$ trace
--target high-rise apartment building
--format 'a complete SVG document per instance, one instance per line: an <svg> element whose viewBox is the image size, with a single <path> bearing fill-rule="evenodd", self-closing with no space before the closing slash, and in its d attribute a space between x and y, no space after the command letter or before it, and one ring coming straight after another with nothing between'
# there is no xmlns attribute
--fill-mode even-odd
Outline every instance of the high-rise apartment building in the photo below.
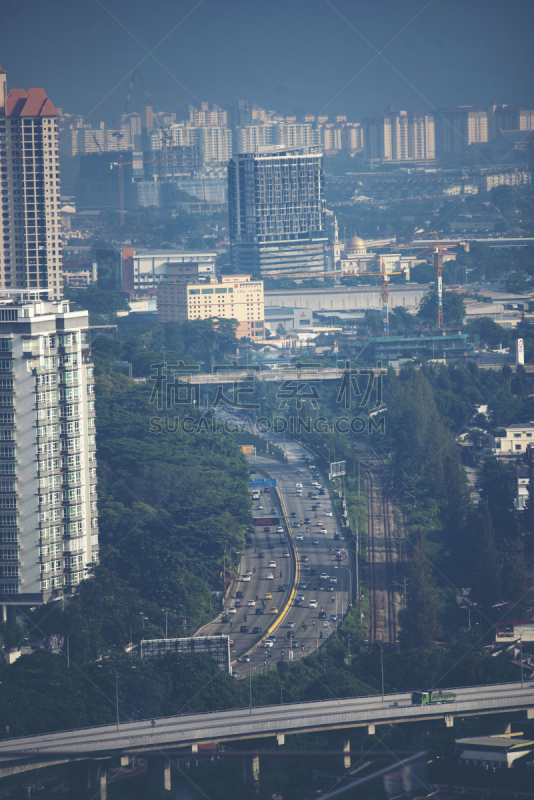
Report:
<svg viewBox="0 0 534 800"><path fill-rule="evenodd" d="M274 127L274 144L280 145L286 147L306 147L314 144L314 133L311 124L308 124L283 121L285 122L278 122Z"/></svg>
<svg viewBox="0 0 534 800"><path fill-rule="evenodd" d="M225 127L216 127L203 127L199 128L200 135L199 142L202 157L204 164L211 163L227 163L232 155L232 133L230 129Z"/></svg>
<svg viewBox="0 0 534 800"><path fill-rule="evenodd" d="M248 152L256 152L259 147L264 147L274 143L274 124L262 124L245 126L237 128L237 151L241 153Z"/></svg>
<svg viewBox="0 0 534 800"><path fill-rule="evenodd" d="M392 163L408 161L417 162L427 162L435 159L435 145L434 116L390 110L386 113L365 118L362 123L364 155L366 161L378 160Z"/></svg>
<svg viewBox="0 0 534 800"><path fill-rule="evenodd" d="M0 165L2 209L0 247L0 289L33 288L46 289L50 298L61 298L61 269L60 192L58 112L42 89L13 89L7 94L5 70L0 67Z"/></svg>
<svg viewBox="0 0 534 800"><path fill-rule="evenodd" d="M200 110L191 104L189 107L189 123L197 127L227 127L228 121L227 116L227 112L215 104L210 110L207 102L202 102Z"/></svg>
<svg viewBox="0 0 534 800"><path fill-rule="evenodd" d="M325 263L324 249L327 239L325 227L323 157L320 147L287 147L273 145L261 148L255 153L242 153L234 156L228 166L228 194L232 261L238 273L271 273L324 271Z"/></svg>
<svg viewBox="0 0 534 800"><path fill-rule="evenodd" d="M471 143L488 142L488 113L486 109L466 105L454 108L440 109L436 117L436 155L455 155L462 154Z"/></svg>
<svg viewBox="0 0 534 800"><path fill-rule="evenodd" d="M497 130L534 130L534 109L517 106L502 106L496 110L496 126Z"/></svg>
<svg viewBox="0 0 534 800"><path fill-rule="evenodd" d="M8 606L34 605L69 592L86 576L87 565L98 561L98 531L93 367L90 362L87 311L69 311L69 302L38 299L40 292L24 291L0 302L0 602L5 620Z"/></svg>

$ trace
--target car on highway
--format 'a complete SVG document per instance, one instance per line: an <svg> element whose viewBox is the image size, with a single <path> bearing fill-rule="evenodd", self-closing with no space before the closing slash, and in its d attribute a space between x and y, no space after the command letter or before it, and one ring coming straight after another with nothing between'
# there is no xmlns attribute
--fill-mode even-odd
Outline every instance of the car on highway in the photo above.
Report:
<svg viewBox="0 0 534 800"><path fill-rule="evenodd" d="M262 628L259 626L254 626L252 632L254 634L261 634L262 632Z"/></svg>
<svg viewBox="0 0 534 800"><path fill-rule="evenodd" d="M315 599L310 599L310 608L317 608L317 600Z"/></svg>
<svg viewBox="0 0 534 800"><path fill-rule="evenodd" d="M309 557L306 555L302 555L300 561L306 563L309 561Z"/></svg>
<svg viewBox="0 0 534 800"><path fill-rule="evenodd" d="M341 540L341 536L340 534L336 532L334 535L334 540Z"/></svg>
<svg viewBox="0 0 534 800"><path fill-rule="evenodd" d="M300 527L300 523L299 521L295 521L293 524L293 528L298 528Z"/></svg>
<svg viewBox="0 0 534 800"><path fill-rule="evenodd" d="M263 645L264 648L267 649L271 648L275 645L274 644L272 641L268 640L266 640Z"/></svg>
<svg viewBox="0 0 534 800"><path fill-rule="evenodd" d="M304 524L308 524L307 525L311 523L311 519L309 517L305 517L307 518L304 518Z"/></svg>
<svg viewBox="0 0 534 800"><path fill-rule="evenodd" d="M341 562L343 560L343 556L341 555L336 555L335 557L336 561Z"/></svg>
<svg viewBox="0 0 534 800"><path fill-rule="evenodd" d="M318 494L316 493L312 493L311 498L311 499L316 500L318 499ZM314 507L315 506L312 506L312 510Z"/></svg>
<svg viewBox="0 0 534 800"><path fill-rule="evenodd" d="M250 582L251 580L251 575L246 574L240 577L243 582Z"/></svg>
<svg viewBox="0 0 534 800"><path fill-rule="evenodd" d="M248 600L247 605L247 606L251 607L255 607L255 601L253 598L252 600Z"/></svg>
<svg viewBox="0 0 534 800"><path fill-rule="evenodd" d="M250 628L246 625L241 625L240 628L240 632L243 633L248 633L249 629Z"/></svg>
<svg viewBox="0 0 534 800"><path fill-rule="evenodd" d="M258 558L265 558L265 554L264 552L260 552L259 554L258 552Z"/></svg>
<svg viewBox="0 0 534 800"><path fill-rule="evenodd" d="M290 513L290 517L292 518L296 518L297 517L297 513L294 511Z"/></svg>
<svg viewBox="0 0 534 800"><path fill-rule="evenodd" d="M235 604L235 609L243 607L243 603L240 601L236 601Z"/></svg>
<svg viewBox="0 0 534 800"><path fill-rule="evenodd" d="M280 584L277 589L279 592L283 592L287 591L288 586L284 584Z"/></svg>
<svg viewBox="0 0 534 800"><path fill-rule="evenodd" d="M287 623L287 627L289 628L293 628L295 627L295 623L292 621L288 621Z"/></svg>
<svg viewBox="0 0 534 800"><path fill-rule="evenodd" d="M326 512L325 510L325 515L331 517L333 516L333 514L332 510L327 510Z"/></svg>
<svg viewBox="0 0 534 800"><path fill-rule="evenodd" d="M325 490L324 488L320 488L319 491L319 495L321 495L321 496L326 494Z"/></svg>
<svg viewBox="0 0 534 800"><path fill-rule="evenodd" d="M264 526L264 527L263 531L267 533L271 532L270 531L270 527L268 526Z"/></svg>
<svg viewBox="0 0 534 800"><path fill-rule="evenodd" d="M293 639L291 643L291 645L293 649L300 648L300 644L297 640Z"/></svg>
<svg viewBox="0 0 534 800"><path fill-rule="evenodd" d="M326 619L326 612L322 611L320 611L317 616L318 616L319 619Z"/></svg>
<svg viewBox="0 0 534 800"><path fill-rule="evenodd" d="M328 575L326 572L322 572L320 575L320 579L323 580L327 580L329 576Z"/></svg>
<svg viewBox="0 0 534 800"><path fill-rule="evenodd" d="M263 510L263 505L259 504L258 506L257 504L257 510Z"/></svg>
<svg viewBox="0 0 534 800"><path fill-rule="evenodd" d="M283 534L284 532L284 531L283 527L279 526L278 526L276 530L277 533L279 534Z"/></svg>
<svg viewBox="0 0 534 800"><path fill-rule="evenodd" d="M338 579L336 576L330 576L328 579L330 583L335 584L337 583Z"/></svg>
<svg viewBox="0 0 534 800"><path fill-rule="evenodd" d="M323 534L327 534L327 528L323 526L323 527L320 528L320 533Z"/></svg>
<svg viewBox="0 0 534 800"><path fill-rule="evenodd" d="M241 591L237 591L235 596L236 596L237 599L243 599L244 597L244 593Z"/></svg>
<svg viewBox="0 0 534 800"><path fill-rule="evenodd" d="M236 608L234 607L230 607L227 609L227 613L230 614L236 614L237 612Z"/></svg>
<svg viewBox="0 0 534 800"><path fill-rule="evenodd" d="M300 534L297 534L295 538L296 538L297 541L303 541L304 539L304 537L302 533L298 533Z"/></svg>
<svg viewBox="0 0 534 800"><path fill-rule="evenodd" d="M290 553L288 552L284 552L283 554L283 558L288 558L290 557Z"/></svg>
<svg viewBox="0 0 534 800"><path fill-rule="evenodd" d="M323 527L323 523L319 521L316 522L316 527L320 527L319 528Z"/></svg>
<svg viewBox="0 0 534 800"><path fill-rule="evenodd" d="M275 560L270 560L268 566L271 568L275 568L277 565Z"/></svg>
<svg viewBox="0 0 534 800"><path fill-rule="evenodd" d="M251 660L249 655L245 654L241 659L241 661L247 663Z"/></svg>
<svg viewBox="0 0 534 800"><path fill-rule="evenodd" d="M335 614L331 614L330 617L330 621L336 621L337 617L337 615Z"/></svg>
<svg viewBox="0 0 534 800"><path fill-rule="evenodd" d="M230 647L234 647L235 645L234 641L231 639L229 639L229 645Z"/></svg>
<svg viewBox="0 0 534 800"><path fill-rule="evenodd" d="M223 623L227 623L230 621L229 618L228 614L223 614L221 618L221 622Z"/></svg>
<svg viewBox="0 0 534 800"><path fill-rule="evenodd" d="M339 547L335 549L335 554L337 555L341 554L341 551Z"/></svg>
<svg viewBox="0 0 534 800"><path fill-rule="evenodd" d="M276 508L271 508L271 514L276 514L278 513Z"/></svg>
<svg viewBox="0 0 534 800"><path fill-rule="evenodd" d="M299 589L304 590L307 588L307 583L304 581L299 581L298 586Z"/></svg>
<svg viewBox="0 0 534 800"><path fill-rule="evenodd" d="M266 578L267 579L269 580L274 579L274 575L271 573L267 573Z"/></svg>
<svg viewBox="0 0 534 800"><path fill-rule="evenodd" d="M263 615L264 611L264 609L262 608L256 608L255 611L255 615Z"/></svg>
<svg viewBox="0 0 534 800"><path fill-rule="evenodd" d="M272 634L271 635L267 637L267 640L271 641L274 643L276 643L277 639L276 635Z"/></svg>
<svg viewBox="0 0 534 800"><path fill-rule="evenodd" d="M319 543L319 539L315 538L312 539L312 544L314 545L318 545Z"/></svg>
<svg viewBox="0 0 534 800"><path fill-rule="evenodd" d="M271 607L269 614L278 614L278 608L275 606Z"/></svg>
<svg viewBox="0 0 534 800"><path fill-rule="evenodd" d="M272 595L271 592L267 592L265 595L265 599L267 600L267 599L271 600L272 599Z"/></svg>
<svg viewBox="0 0 534 800"><path fill-rule="evenodd" d="M297 596L297 599L301 601L301 602L305 600L305 595L303 593L299 593Z"/></svg>
<svg viewBox="0 0 534 800"><path fill-rule="evenodd" d="M270 543L267 545L267 549L271 549L269 550L275 549L276 546L275 543Z"/></svg>

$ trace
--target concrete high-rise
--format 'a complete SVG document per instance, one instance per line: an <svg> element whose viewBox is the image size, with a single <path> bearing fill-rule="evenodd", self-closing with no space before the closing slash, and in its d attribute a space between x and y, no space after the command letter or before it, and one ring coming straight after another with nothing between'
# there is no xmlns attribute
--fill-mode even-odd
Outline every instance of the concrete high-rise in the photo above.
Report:
<svg viewBox="0 0 534 800"><path fill-rule="evenodd" d="M274 145L258 148L258 152L235 154L228 166L228 191L232 260L234 267L239 273L278 274L289 272L324 272L327 236L325 231L323 153L320 147L288 147Z"/></svg>
<svg viewBox="0 0 534 800"><path fill-rule="evenodd" d="M445 155L455 155L462 154L470 144L488 142L488 113L486 109L466 105L454 108L440 109L436 117L436 152L438 156Z"/></svg>
<svg viewBox="0 0 534 800"><path fill-rule="evenodd" d="M71 592L86 575L87 566L98 561L98 526L96 480L96 457L93 366L90 361L88 311L70 311L68 301L39 300L39 292L23 291L19 296L0 300L0 602L5 620L9 606L34 605Z"/></svg>
<svg viewBox="0 0 534 800"><path fill-rule="evenodd" d="M0 245L0 289L46 289L50 299L59 299L62 292L61 285L60 178L59 168L58 113L43 89L13 89L7 95L5 70L0 67L0 157L2 209Z"/></svg>
<svg viewBox="0 0 534 800"><path fill-rule="evenodd" d="M394 163L408 161L424 163L435 160L434 116L429 115L390 110L385 113L365 118L362 123L364 156L367 162L376 161Z"/></svg>

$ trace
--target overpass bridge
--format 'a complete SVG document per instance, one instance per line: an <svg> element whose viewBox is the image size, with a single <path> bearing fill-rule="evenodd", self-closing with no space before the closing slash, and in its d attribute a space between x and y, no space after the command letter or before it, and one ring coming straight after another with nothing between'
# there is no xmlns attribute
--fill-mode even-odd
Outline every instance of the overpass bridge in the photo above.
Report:
<svg viewBox="0 0 534 800"><path fill-rule="evenodd" d="M264 738L275 738L279 745L285 744L285 736L297 733L365 728L365 733L374 734L377 725L438 721L449 727L454 726L454 719L474 715L502 714L534 719L534 685L517 683L455 688L456 702L422 706L412 705L410 694L402 693L379 696L349 698L184 715L158 719L133 722L5 740L0 743L0 777L48 765L72 762L73 767L71 783L77 787L73 797L84 800L81 784L91 772L90 765L99 764L98 785L87 783L87 790L94 793L90 796L103 800L107 797L103 764L111 758L122 762L135 755L147 758L155 787L170 789L170 760L196 753L200 744L220 744ZM350 742L345 740L344 747L346 763L350 760ZM257 754L250 757L258 763L253 769L259 775L259 758Z"/></svg>

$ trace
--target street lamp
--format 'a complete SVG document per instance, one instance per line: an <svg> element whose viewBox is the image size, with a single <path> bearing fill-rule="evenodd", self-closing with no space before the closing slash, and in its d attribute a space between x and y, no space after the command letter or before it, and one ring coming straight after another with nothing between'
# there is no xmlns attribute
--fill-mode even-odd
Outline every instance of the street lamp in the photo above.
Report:
<svg viewBox="0 0 534 800"><path fill-rule="evenodd" d="M144 612L139 612L142 617L142 621L143 625L142 624L143 630L145 627L145 620L148 620L148 616L147 618L144 614Z"/></svg>
<svg viewBox="0 0 534 800"><path fill-rule="evenodd" d="M69 643L70 635L73 635L71 634L70 633L67 637L67 665L69 669L70 667L70 654ZM78 632L81 633L85 632L85 628Z"/></svg>
<svg viewBox="0 0 534 800"><path fill-rule="evenodd" d="M382 703L384 700L384 677L383 656L383 643L376 639L376 643L380 646L381 656L381 679L382 699Z"/></svg>
<svg viewBox="0 0 534 800"><path fill-rule="evenodd" d="M116 722L117 732L119 732L119 710L118 687L118 671L114 668L107 664L107 668L111 669L115 673L116 681L115 687L116 693ZM99 668L105 668L101 665L98 665Z"/></svg>

